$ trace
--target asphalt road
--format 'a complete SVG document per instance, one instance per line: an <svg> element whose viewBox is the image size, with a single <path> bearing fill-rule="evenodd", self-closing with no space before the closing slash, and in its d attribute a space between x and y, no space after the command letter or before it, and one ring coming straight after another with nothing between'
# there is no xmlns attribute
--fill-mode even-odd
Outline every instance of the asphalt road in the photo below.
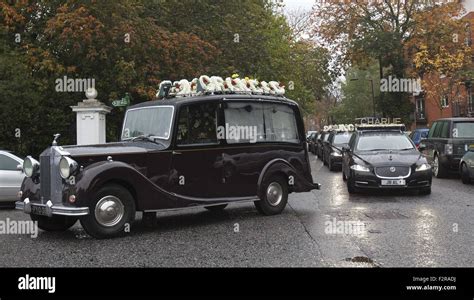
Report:
<svg viewBox="0 0 474 300"><path fill-rule="evenodd" d="M24 235L0 235L0 267L378 267L474 267L474 257L471 252L474 247L474 184L464 185L457 178L434 180L432 195L422 196L411 193L374 193L349 196L340 172L331 172L311 154L314 180L323 184L322 190L290 195L289 204L281 215L266 217L258 215L252 203L230 205L224 212L214 213L201 209L169 213L159 213L157 227L147 229L140 220L141 215L137 213L137 221L130 234L122 238L107 240L96 240L88 236L78 223L69 231L61 233L51 233L40 231L37 239ZM29 220L28 216L18 211L1 209L0 220ZM337 228L346 229L340 233ZM357 227L358 232L350 231Z"/></svg>

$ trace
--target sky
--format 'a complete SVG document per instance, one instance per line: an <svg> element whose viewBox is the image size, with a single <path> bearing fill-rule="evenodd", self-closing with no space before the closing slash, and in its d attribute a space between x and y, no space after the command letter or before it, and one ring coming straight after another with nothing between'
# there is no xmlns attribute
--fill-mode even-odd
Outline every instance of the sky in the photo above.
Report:
<svg viewBox="0 0 474 300"><path fill-rule="evenodd" d="M306 10L311 10L312 7L316 0L284 0L286 10L295 10L299 8Z"/></svg>

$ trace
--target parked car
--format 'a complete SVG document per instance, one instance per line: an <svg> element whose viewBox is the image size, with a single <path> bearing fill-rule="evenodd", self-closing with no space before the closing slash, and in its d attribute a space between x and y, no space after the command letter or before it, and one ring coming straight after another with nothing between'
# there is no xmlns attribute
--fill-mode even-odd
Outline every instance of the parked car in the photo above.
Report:
<svg viewBox="0 0 474 300"><path fill-rule="evenodd" d="M328 140L327 139L329 136L329 132L325 131L323 131L319 137L317 139L316 148L316 152L319 159L323 161L323 158L324 142Z"/></svg>
<svg viewBox="0 0 474 300"><path fill-rule="evenodd" d="M435 121L431 127L427 138L421 141L419 149L425 155L432 166L434 175L438 178L446 177L451 172L459 172L461 158L468 152L469 146L474 145L474 118L447 118Z"/></svg>
<svg viewBox="0 0 474 300"><path fill-rule="evenodd" d="M429 129L430 128L417 128L409 134L410 139L413 141L417 148L418 150L421 140L426 138L428 137Z"/></svg>
<svg viewBox="0 0 474 300"><path fill-rule="evenodd" d="M38 161L30 157L25 160L24 169L28 177L23 183L21 201L17 201L17 208L31 215L42 230L67 230L79 219L86 232L97 238L112 237L123 233L126 224L132 224L136 210L147 214L162 210L202 207L212 210L223 210L229 203L248 201L254 202L257 211L264 215L280 214L286 206L289 193L310 191L320 186L312 180L303 121L297 103L284 97L260 95L226 94L174 98L142 103L129 108L125 113L121 142L98 145L59 147L55 138L53 145L41 154ZM237 135L238 132L253 133L257 136Z"/></svg>
<svg viewBox="0 0 474 300"><path fill-rule="evenodd" d="M331 131L328 137L327 142L324 147L324 154L323 156L325 164L327 165L330 171L334 171L338 168L342 168L342 147L348 147L348 144L353 132L343 131Z"/></svg>
<svg viewBox="0 0 474 300"><path fill-rule="evenodd" d="M19 157L7 151L0 150L0 203L5 203L12 202L12 203L18 199L18 192L20 191L21 185L25 176L22 170L23 160Z"/></svg>
<svg viewBox="0 0 474 300"><path fill-rule="evenodd" d="M315 132L314 133L313 132L309 138L309 152L313 153L311 154L316 154L316 146L317 142L316 139L319 133Z"/></svg>
<svg viewBox="0 0 474 300"><path fill-rule="evenodd" d="M462 158L460 164L460 173L462 181L465 184L469 184L474 178L474 145L471 145L468 150L469 150Z"/></svg>
<svg viewBox="0 0 474 300"><path fill-rule="evenodd" d="M352 136L349 142L349 146L343 148L343 164L342 162L343 179L347 184L348 191L350 194L365 190L388 190L393 189L416 190L420 193L426 195L431 193L432 175L431 167L426 159L416 148L414 144L403 132L400 125L384 125L382 126L373 126L359 127Z"/></svg>

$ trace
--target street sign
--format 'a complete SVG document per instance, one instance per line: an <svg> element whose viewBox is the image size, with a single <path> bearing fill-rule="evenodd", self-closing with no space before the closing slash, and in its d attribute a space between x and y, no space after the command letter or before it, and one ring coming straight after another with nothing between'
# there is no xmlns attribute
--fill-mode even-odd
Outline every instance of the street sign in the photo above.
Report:
<svg viewBox="0 0 474 300"><path fill-rule="evenodd" d="M115 107L125 107L130 105L130 96L127 92L125 96L126 97L121 98L120 100L116 100L112 102L112 105Z"/></svg>

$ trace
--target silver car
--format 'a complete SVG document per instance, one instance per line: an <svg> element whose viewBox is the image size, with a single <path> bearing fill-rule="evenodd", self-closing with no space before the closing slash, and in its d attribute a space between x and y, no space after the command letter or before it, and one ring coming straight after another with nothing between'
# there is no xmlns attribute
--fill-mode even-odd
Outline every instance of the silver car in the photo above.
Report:
<svg viewBox="0 0 474 300"><path fill-rule="evenodd" d="M0 204L6 202L12 202L17 200L17 195L20 190L22 182L25 177L22 166L24 160L8 152L0 150Z"/></svg>

